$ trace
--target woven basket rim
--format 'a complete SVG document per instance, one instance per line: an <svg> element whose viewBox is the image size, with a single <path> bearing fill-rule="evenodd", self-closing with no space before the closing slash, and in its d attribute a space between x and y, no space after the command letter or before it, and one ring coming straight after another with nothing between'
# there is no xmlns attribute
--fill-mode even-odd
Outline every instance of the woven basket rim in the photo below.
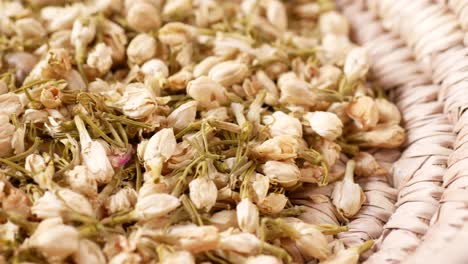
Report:
<svg viewBox="0 0 468 264"><path fill-rule="evenodd" d="M468 254L462 250L464 242L468 242L468 235L461 231L468 232L467 218L468 214L468 177L463 176L463 169L468 167L467 151L465 151L465 128L468 124L468 116L464 111L468 104L464 90L468 90L468 85L461 83L468 80L468 50L464 45L468 39L468 0L403 0L399 1L385 0L338 0L338 5L343 13L348 17L358 43L370 49L372 61L371 69L376 79L387 90L392 90L396 104L402 109L409 138L401 157L395 164L392 177L392 183L399 191L396 210L385 226L375 248L376 252L366 263L420 263L422 259L430 259L429 263L439 263L443 260L450 259L450 263L467 263ZM426 205L436 209L431 215L409 217L404 218L403 214L409 215L413 213L399 209L402 204L408 207L408 201L417 206L416 200L405 199L405 190L417 184L421 185L426 181L435 183L434 188L433 199L423 199L418 206ZM422 168L411 169L411 165L418 162L418 158L430 160L433 164L439 163L440 170L435 169L426 173L416 173ZM442 234L447 225L445 207L461 215L453 215L452 222L459 224L451 227L447 235ZM453 25L454 29L446 35L436 35L447 24ZM442 21L442 17L446 20L431 27L420 22ZM413 13L405 15L403 8L411 9ZM414 56L414 60L404 56L408 53ZM418 138L426 132L424 141ZM458 203L459 207L452 210L453 205ZM403 238L399 245L396 238ZM446 247L447 241L452 241L451 245ZM423 143L417 148L418 140ZM416 214L422 210L414 210Z"/></svg>

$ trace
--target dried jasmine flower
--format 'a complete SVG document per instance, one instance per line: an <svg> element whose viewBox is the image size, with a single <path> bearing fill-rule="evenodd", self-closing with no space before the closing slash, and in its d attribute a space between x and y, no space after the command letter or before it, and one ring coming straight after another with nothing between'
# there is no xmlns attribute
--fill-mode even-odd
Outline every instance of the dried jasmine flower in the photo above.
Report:
<svg viewBox="0 0 468 264"><path fill-rule="evenodd" d="M91 1L31 0L26 2L4 1L0 3L0 196L2 262L72 263L266 263L355 263L372 242L353 248L337 243L335 235L348 229L341 225L357 215L364 201L363 191L353 177L387 176L389 168L373 155L375 148L397 148L405 142L399 109L368 81L369 61L365 50L349 40L350 27L345 17L335 10L333 1L306 1L252 0L230 1L95 0Z"/></svg>
<svg viewBox="0 0 468 264"><path fill-rule="evenodd" d="M30 247L39 249L41 253L45 255L51 262L62 261L67 257L76 252L79 248L79 232L72 226L63 224L62 219L57 217L44 220L39 224L34 232L31 236L25 243L26 247Z"/></svg>
<svg viewBox="0 0 468 264"><path fill-rule="evenodd" d="M336 184L332 194L332 201L335 206L346 218L350 218L356 214L359 210L364 202L366 198L361 188L358 184L354 183L353 174L355 167L355 162L351 160L347 163L345 172L344 179Z"/></svg>
<svg viewBox="0 0 468 264"><path fill-rule="evenodd" d="M319 135L324 138L332 141L341 136L343 127L342 121L338 118L336 114L328 112L308 112L304 117L309 123L313 131Z"/></svg>
<svg viewBox="0 0 468 264"><path fill-rule="evenodd" d="M126 14L126 19L129 27L139 32L147 32L153 30L157 30L161 24L161 20L159 12L153 5L144 1L137 1L136 3L131 5L126 11L127 15Z"/></svg>

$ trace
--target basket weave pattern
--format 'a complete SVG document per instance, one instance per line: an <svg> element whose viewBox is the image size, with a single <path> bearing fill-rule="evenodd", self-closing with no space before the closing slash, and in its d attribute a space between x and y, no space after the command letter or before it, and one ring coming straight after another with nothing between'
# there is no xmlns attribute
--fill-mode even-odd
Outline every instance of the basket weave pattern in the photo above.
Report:
<svg viewBox="0 0 468 264"><path fill-rule="evenodd" d="M463 246L467 241L468 201L468 114L464 111L468 103L468 47L468 0L432 0L388 0L348 1L338 1L341 9L348 18L354 30L355 41L368 48L371 57L373 78L385 89L390 91L402 112L405 126L408 136L404 151L392 169L391 183L396 189L398 194L394 212L389 218L381 231L372 233L370 239L379 237L373 253L364 263L468 263L468 254ZM361 231L349 229L354 232L368 233L369 226L361 226Z"/></svg>

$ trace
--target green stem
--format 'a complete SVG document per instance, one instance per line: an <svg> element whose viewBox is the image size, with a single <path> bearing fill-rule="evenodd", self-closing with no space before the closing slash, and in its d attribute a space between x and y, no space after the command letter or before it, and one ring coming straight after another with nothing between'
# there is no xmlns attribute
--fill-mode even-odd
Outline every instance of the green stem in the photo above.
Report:
<svg viewBox="0 0 468 264"><path fill-rule="evenodd" d="M285 263L291 263L292 261L292 260L291 256L287 253L287 251L282 248L275 246L265 242L262 242L261 247L262 245L262 248L268 251L277 257L281 259L284 259Z"/></svg>
<svg viewBox="0 0 468 264"><path fill-rule="evenodd" d="M353 156L357 155L359 152L359 148L358 146L349 144L339 140L335 142L341 147L341 148L344 153Z"/></svg>
<svg viewBox="0 0 468 264"><path fill-rule="evenodd" d="M236 134L241 133L241 128L239 125L232 123L222 121L214 119L211 119L207 121L211 126L215 127L215 128L231 132L236 133Z"/></svg>
<svg viewBox="0 0 468 264"><path fill-rule="evenodd" d="M105 134L89 117L81 113L79 113L79 117L81 118L95 131L105 140L110 144L123 148L124 147L122 143L114 140Z"/></svg>
<svg viewBox="0 0 468 264"><path fill-rule="evenodd" d="M24 91L34 86L46 83L52 80L48 79L39 79L41 80L36 80L31 82L27 84L25 84L19 88L13 91L12 92L16 93Z"/></svg>
<svg viewBox="0 0 468 264"><path fill-rule="evenodd" d="M198 213L195 207L188 197L185 194L180 197L180 201L181 200L183 206L186 211L190 216L193 222L200 226L203 225L203 221L199 214Z"/></svg>
<svg viewBox="0 0 468 264"><path fill-rule="evenodd" d="M0 162L5 164L16 170L21 172L26 175L30 177L31 176L29 172L24 168L20 166L14 162L11 161L7 159L0 158Z"/></svg>
<svg viewBox="0 0 468 264"><path fill-rule="evenodd" d="M29 155L35 152L35 151L42 142L42 140L38 137L36 137L32 146L27 150L17 155L7 158L7 160L14 162L21 160L25 158Z"/></svg>
<svg viewBox="0 0 468 264"><path fill-rule="evenodd" d="M319 184L319 186L324 186L328 185L329 179L329 170L328 166L325 161L321 161L320 164L323 170L323 176L320 181Z"/></svg>
<svg viewBox="0 0 468 264"><path fill-rule="evenodd" d="M115 141L122 145L126 145L125 144L121 138L119 134L112 125L108 121L103 118L101 119L110 131L112 135L113 136Z"/></svg>
<svg viewBox="0 0 468 264"><path fill-rule="evenodd" d="M345 174L344 178L351 179L349 180L353 181L355 165L355 161L353 160L349 160L346 165Z"/></svg>
<svg viewBox="0 0 468 264"><path fill-rule="evenodd" d="M86 46L85 48L83 45L79 45L81 46L77 48L76 53L76 61L78 69L79 72L82 77L84 82L85 82L86 86L88 85L88 80L85 72L83 67L86 50Z"/></svg>
<svg viewBox="0 0 468 264"><path fill-rule="evenodd" d="M369 240L365 242L359 246L357 248L358 253L361 254L370 249L371 249L374 244L374 241L373 240Z"/></svg>
<svg viewBox="0 0 468 264"><path fill-rule="evenodd" d="M317 225L317 227L323 234L328 235L335 235L342 232L348 231L349 228L346 226L339 226L328 224L324 224L320 225Z"/></svg>
<svg viewBox="0 0 468 264"><path fill-rule="evenodd" d="M104 116L109 118L109 121L114 121L118 122L122 124L149 129L153 127L149 124L129 119L125 117L121 116L114 115L109 113L105 113Z"/></svg>
<svg viewBox="0 0 468 264"><path fill-rule="evenodd" d="M122 124L120 123L115 124L117 125L118 132L119 132L123 139L123 141L126 147L127 145L128 147L129 142L128 140L128 136Z"/></svg>
<svg viewBox="0 0 468 264"><path fill-rule="evenodd" d="M101 221L101 224L106 225L116 225L131 222L137 220L137 218L134 212L135 211L132 211L121 215L113 216L106 218Z"/></svg>
<svg viewBox="0 0 468 264"><path fill-rule="evenodd" d="M179 139L183 137L184 135L193 130L200 129L201 125L201 121L198 121L191 124L182 130L178 133L175 135L176 139Z"/></svg>
<svg viewBox="0 0 468 264"><path fill-rule="evenodd" d="M142 185L142 183L143 179L140 165L138 159L135 159L136 175L136 180L135 187L137 192L139 191Z"/></svg>
<svg viewBox="0 0 468 264"><path fill-rule="evenodd" d="M2 209L0 209L0 215L6 218L13 223L21 227L26 230L28 234L32 234L35 230L38 224L31 222L28 221L21 216L14 213L9 213L5 211Z"/></svg>

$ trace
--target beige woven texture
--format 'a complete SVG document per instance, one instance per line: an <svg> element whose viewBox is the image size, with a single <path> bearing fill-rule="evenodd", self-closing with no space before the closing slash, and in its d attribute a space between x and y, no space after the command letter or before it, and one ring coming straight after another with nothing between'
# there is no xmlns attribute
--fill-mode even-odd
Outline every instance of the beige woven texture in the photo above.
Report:
<svg viewBox="0 0 468 264"><path fill-rule="evenodd" d="M373 251L364 256L364 263L468 263L468 252L465 248L468 240L468 114L464 111L468 105L468 47L468 0L373 0L363 1L342 0L337 2L352 24L355 41L368 48L372 61L372 74L375 81L392 94L403 114L404 123L408 136L404 151L391 169L390 183L396 190L382 182L372 181L362 182L368 201L361 211L349 225L351 230L339 236L348 246L358 244L368 239L378 239Z"/></svg>

